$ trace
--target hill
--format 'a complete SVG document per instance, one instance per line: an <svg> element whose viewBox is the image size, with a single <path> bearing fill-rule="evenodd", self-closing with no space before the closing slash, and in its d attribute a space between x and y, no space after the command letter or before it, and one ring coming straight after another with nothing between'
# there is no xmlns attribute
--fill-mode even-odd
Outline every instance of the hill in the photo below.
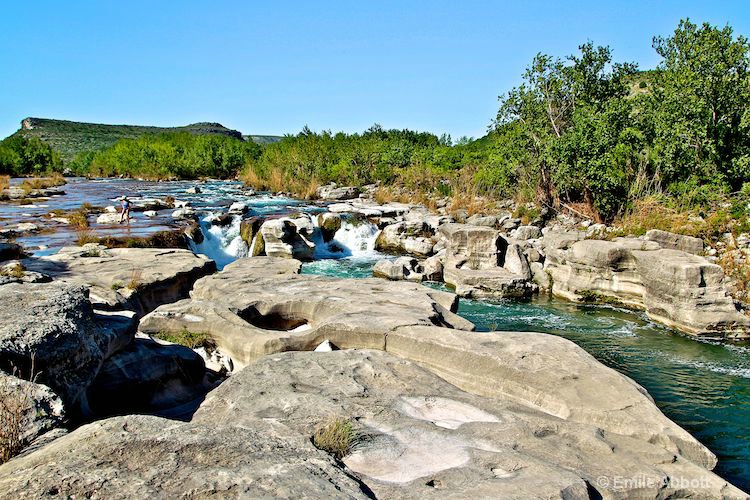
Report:
<svg viewBox="0 0 750 500"><path fill-rule="evenodd" d="M259 145L263 145L275 143L281 141L283 137L282 136L264 135L244 135L243 138L247 141L252 141Z"/></svg>
<svg viewBox="0 0 750 500"><path fill-rule="evenodd" d="M146 134L156 134L174 132L187 132L198 135L222 135L244 140L241 132L227 128L218 123L202 122L179 127L163 127L128 125L115 125L99 124L29 117L22 120L20 130L14 134L22 135L28 137L37 137L52 147L65 162L74 158L79 152L98 150L112 145L121 139L136 138Z"/></svg>

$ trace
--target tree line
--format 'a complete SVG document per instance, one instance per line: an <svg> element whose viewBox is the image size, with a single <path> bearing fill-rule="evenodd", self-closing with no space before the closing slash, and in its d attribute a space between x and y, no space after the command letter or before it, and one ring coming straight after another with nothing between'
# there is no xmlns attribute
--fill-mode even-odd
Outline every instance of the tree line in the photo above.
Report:
<svg viewBox="0 0 750 500"><path fill-rule="evenodd" d="M514 198L550 206L571 205L601 220L610 220L647 196L661 195L696 207L739 190L750 193L750 88L748 40L730 29L682 20L670 37L655 37L652 45L662 60L654 70L642 72L632 63L615 61L611 49L588 42L580 46L578 52L562 59L539 53L523 73L523 83L500 97L499 109L485 138L452 140L449 136L406 130L387 130L377 124L363 133L314 132L306 127L299 133L264 146L228 137L172 133L122 140L106 149L84 153L65 166L82 175L160 178L234 177L239 174L255 187L301 192L323 182L360 185L373 183L436 196L466 194ZM63 168L58 156L39 139L13 136L0 143L0 173L19 175Z"/></svg>

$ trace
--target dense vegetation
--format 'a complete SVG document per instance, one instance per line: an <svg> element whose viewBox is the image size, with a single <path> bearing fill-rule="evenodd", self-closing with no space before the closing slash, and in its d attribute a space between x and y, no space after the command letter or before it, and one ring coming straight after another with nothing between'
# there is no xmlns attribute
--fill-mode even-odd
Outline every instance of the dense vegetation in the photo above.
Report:
<svg viewBox="0 0 750 500"><path fill-rule="evenodd" d="M640 73L634 64L615 61L609 48L586 43L575 54L562 59L538 53L524 73L522 84L500 97L500 107L487 136L475 141L406 130L386 130L377 125L360 134L304 131L281 138L242 141L239 133L215 124L198 124L178 129L97 125L38 119L25 120L23 129L0 144L0 173L29 174L66 167L81 175L118 175L154 178L234 177L242 169L242 178L257 188L312 196L318 184L330 182L359 185L374 183L425 199L441 196L503 198L555 207L565 206L603 221L625 214L641 201L656 197L673 208L715 206L732 192L750 196L750 46L746 38L735 35L730 27L719 28L682 21L670 37L655 37L652 44L662 60L656 69Z"/></svg>
<svg viewBox="0 0 750 500"><path fill-rule="evenodd" d="M0 142L0 175L20 176L25 175L38 175L61 168L62 163L58 154L46 143L35 137L28 138L14 134Z"/></svg>
<svg viewBox="0 0 750 500"><path fill-rule="evenodd" d="M253 142L246 142L230 137L215 135L196 135L184 132L155 135L144 135L136 139L123 139L110 147L98 152L81 153L69 166L75 173L102 177L119 176L159 179L191 179L203 177L228 178L235 176L242 166L260 155L261 147Z"/></svg>
<svg viewBox="0 0 750 500"><path fill-rule="evenodd" d="M48 144L59 154L63 161L69 161L82 152L97 151L113 145L118 141L124 139L134 139L149 134L155 135L168 133L185 132L197 135L220 135L241 139L242 135L238 131L229 129L217 123L197 123L180 127L163 127L124 125L110 125L37 118L26 118L21 122L22 128L14 134L28 138L36 137Z"/></svg>
<svg viewBox="0 0 750 500"><path fill-rule="evenodd" d="M634 64L614 62L609 48L583 44L577 54L561 59L539 53L525 71L523 84L500 97L500 108L488 137L473 142L461 141L452 147L449 138L407 131L384 130L376 126L361 135L316 133L306 130L265 147L262 155L247 166L243 177L257 187L292 187L331 181L348 184L380 183L439 194L509 196L553 206L570 205L604 221L622 213L636 201L656 194L693 205L708 204L719 195L750 188L750 92L748 41L727 27L720 29L683 20L670 38L655 37L652 45L663 60L655 70L639 74Z"/></svg>

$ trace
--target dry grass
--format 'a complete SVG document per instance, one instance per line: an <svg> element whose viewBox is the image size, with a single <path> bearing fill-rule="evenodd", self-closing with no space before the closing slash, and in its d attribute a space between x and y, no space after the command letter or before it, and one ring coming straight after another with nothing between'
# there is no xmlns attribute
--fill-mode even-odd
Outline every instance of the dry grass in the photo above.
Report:
<svg viewBox="0 0 750 500"><path fill-rule="evenodd" d="M302 199L311 200L317 198L317 193L318 189L321 185L315 177L308 180L298 180L290 179L285 183L287 191L293 194L293 195Z"/></svg>
<svg viewBox="0 0 750 500"><path fill-rule="evenodd" d="M205 332L190 332L184 326L181 331L176 332L168 331L160 331L153 335L154 337L174 344L178 344L192 349L196 349L202 347L210 351L216 350L216 343L209 333Z"/></svg>
<svg viewBox="0 0 750 500"><path fill-rule="evenodd" d="M267 182L268 189L273 192L281 192L286 190L286 184L283 171L278 168L273 168L270 173Z"/></svg>
<svg viewBox="0 0 750 500"><path fill-rule="evenodd" d="M330 417L327 421L317 427L313 436L313 443L316 447L333 455L335 458L340 459L349 454L357 438L357 434L350 420L339 417Z"/></svg>
<svg viewBox="0 0 750 500"><path fill-rule="evenodd" d="M395 200L395 194L389 189L381 186L376 189L373 196L375 200L378 204L386 204L391 202Z"/></svg>
<svg viewBox="0 0 750 500"><path fill-rule="evenodd" d="M485 197L477 195L471 191L465 191L455 190L448 209L449 214L455 214L460 210L466 210L469 215L484 214L492 214L496 209L496 202Z"/></svg>
<svg viewBox="0 0 750 500"><path fill-rule="evenodd" d="M91 243L99 243L99 238L94 230L88 229L80 229L76 231L77 237L75 242L78 246L82 246Z"/></svg>
<svg viewBox="0 0 750 500"><path fill-rule="evenodd" d="M26 416L32 407L31 384L16 385L12 383L14 377L20 378L18 370L14 367L12 375L0 378L0 464L7 462L21 451L25 445L23 437ZM34 366L34 357L32 353L29 381L33 383L36 378Z"/></svg>
<svg viewBox="0 0 750 500"><path fill-rule="evenodd" d="M285 174L281 169L277 168L272 169L266 178L259 175L252 167L252 165L248 165L240 176L240 180L246 185L258 191L269 191L273 193L287 192L301 199L315 199L317 196L317 191L321 184L317 178L313 177L309 179L294 178Z"/></svg>
<svg viewBox="0 0 750 500"><path fill-rule="evenodd" d="M81 210L77 210L70 213L66 217L71 225L75 227L80 229L84 229L89 227L88 215L86 211Z"/></svg>
<svg viewBox="0 0 750 500"><path fill-rule="evenodd" d="M142 280L142 269L133 269L130 280L127 282L126 287L133 290L139 290L143 288L144 284Z"/></svg>
<svg viewBox="0 0 750 500"><path fill-rule="evenodd" d="M2 191L9 188L10 184L10 176L6 175L0 175L0 191Z"/></svg>
<svg viewBox="0 0 750 500"><path fill-rule="evenodd" d="M8 277L17 278L19 279L24 277L25 273L25 270L23 266L20 262L18 262L12 265L7 265L0 270L0 276L4 276Z"/></svg>
<svg viewBox="0 0 750 500"><path fill-rule="evenodd" d="M656 229L701 238L711 245L721 234L734 232L736 221L727 211L715 210L698 218L698 214L669 207L656 197L648 197L635 203L634 207L627 213L614 221L613 225L616 229L608 235L612 237L621 236L641 236L651 229Z"/></svg>
<svg viewBox="0 0 750 500"><path fill-rule="evenodd" d="M20 186L26 193L28 193L34 190L43 189L60 186L66 184L66 181L62 175L58 173L53 173L51 176L47 177L32 178L24 180Z"/></svg>
<svg viewBox="0 0 750 500"><path fill-rule="evenodd" d="M240 175L240 180L246 185L260 191L265 189L265 183L249 165Z"/></svg>
<svg viewBox="0 0 750 500"><path fill-rule="evenodd" d="M723 269L725 274L732 282L732 296L736 299L746 303L750 303L750 258L742 256L741 252L735 248L731 248L722 253L717 262Z"/></svg>

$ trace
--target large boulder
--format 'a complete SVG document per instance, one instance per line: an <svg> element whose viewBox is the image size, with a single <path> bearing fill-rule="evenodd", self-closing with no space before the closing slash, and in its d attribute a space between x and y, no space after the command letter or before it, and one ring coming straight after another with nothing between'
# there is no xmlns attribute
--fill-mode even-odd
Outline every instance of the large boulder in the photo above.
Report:
<svg viewBox="0 0 750 500"><path fill-rule="evenodd" d="M657 242L662 248L678 250L697 255L702 253L704 248L703 239L677 234L655 229L647 231L646 236L648 240Z"/></svg>
<svg viewBox="0 0 750 500"><path fill-rule="evenodd" d="M333 241L335 233L342 227L342 220L341 215L329 212L318 215L317 222L325 242Z"/></svg>
<svg viewBox="0 0 750 500"><path fill-rule="evenodd" d="M433 242L434 232L422 219L414 221L404 221L389 225L382 229L377 238L375 244L377 250L390 253L407 254L423 257L429 256L433 254L434 241Z"/></svg>
<svg viewBox="0 0 750 500"><path fill-rule="evenodd" d="M13 260L22 258L24 255L23 248L19 245L14 243L4 242L0 242L0 262L8 260Z"/></svg>
<svg viewBox="0 0 750 500"><path fill-rule="evenodd" d="M729 337L750 337L750 318L739 311L726 290L722 268L699 256L676 250L661 249L658 243L648 240L619 238L612 241L586 240L573 243L566 249L550 250L544 267L552 279L552 293L571 300L606 300L643 310L652 319L691 334L723 335Z"/></svg>
<svg viewBox="0 0 750 500"><path fill-rule="evenodd" d="M60 397L47 386L22 379L0 372L0 400L2 404L0 412L3 418L3 432L9 432L8 426L13 424L10 419L16 420L18 427L18 445L23 448L43 440L62 429L66 421L65 407ZM2 437L6 440L10 437L6 434ZM7 447L7 440L3 443Z"/></svg>
<svg viewBox="0 0 750 500"><path fill-rule="evenodd" d="M240 235L243 240L250 248L253 243L253 240L259 232L259 230L265 219L261 217L250 217L242 220L240 224Z"/></svg>
<svg viewBox="0 0 750 500"><path fill-rule="evenodd" d="M154 416L133 415L102 420L83 426L37 451L15 459L0 467L0 500L59 495L65 498L176 498L186 496L202 498L214 496L222 498L317 498L370 499L357 480L339 466L333 458L313 446L310 441L297 434L290 435L271 421L261 421L251 428L207 422L185 423Z"/></svg>
<svg viewBox="0 0 750 500"><path fill-rule="evenodd" d="M445 244L445 263L443 271L444 281L455 288L457 295L465 297L528 297L534 290L534 286L531 282L532 274L525 255L517 243L502 236L500 232L489 227L449 223L440 226L439 232Z"/></svg>
<svg viewBox="0 0 750 500"><path fill-rule="evenodd" d="M0 286L0 367L7 373L17 372L21 377L35 380L50 387L61 396L67 407L79 407L85 412L87 408L85 391L98 372L104 359L111 350L111 344L118 343L116 332L104 329L97 324L87 291L83 286L53 282L42 284L9 284Z"/></svg>
<svg viewBox="0 0 750 500"><path fill-rule="evenodd" d="M387 352L352 350L329 352L285 352L257 360L211 393L188 424L143 416L120 417L89 424L39 450L0 466L0 497L36 496L53 491L62 496L183 496L395 498L449 497L454 498L522 497L566 498L689 497L744 498L745 494L661 440L653 443L573 418L560 417L543 409L546 399L528 402L503 388L524 390L523 381L517 378L506 384L498 375L541 377L523 394L531 396L536 388L551 396L561 386L564 396L590 409L604 396L603 406L594 412L606 417L608 402L615 419L632 411L631 420L647 433L658 436L669 420L649 410L650 401L628 379L585 358L562 339L539 334L528 348L522 339L500 333L484 334L466 333L459 339L469 345L464 349L450 336L434 350L428 335L445 329L426 327L412 344L407 331L396 348L408 354L422 346L427 352L416 354L429 362L437 354L448 354L444 367L457 359L451 349L468 352L465 361L478 361L476 382L463 389L446 380L461 375L450 369L439 375ZM317 427L334 417L351 422L359 436L341 463L315 447L311 438ZM619 389L633 408L616 406L617 394L590 378L591 402L574 376L579 373L588 377L602 375ZM499 344L509 348L507 355L487 356ZM545 376L558 385L545 385ZM505 370L493 362L510 364ZM638 478L629 483L616 478Z"/></svg>
<svg viewBox="0 0 750 500"><path fill-rule="evenodd" d="M318 187L316 194L319 199L326 200L347 200L357 198L360 193L360 188L351 186L338 187L334 184Z"/></svg>
<svg viewBox="0 0 750 500"><path fill-rule="evenodd" d="M537 239L541 237L542 233L540 228L536 226L524 226L522 225L513 231L513 235L516 239L521 240Z"/></svg>
<svg viewBox="0 0 750 500"><path fill-rule="evenodd" d="M236 366L243 366L263 355L284 350L312 350L326 339L339 348L358 347L384 348L387 334L399 326L412 325L441 325L473 329L473 325L453 313L457 307L456 295L404 282L388 282L378 279L336 279L322 276L298 275L299 262L292 268L285 259L249 258L236 261L217 274L198 281L189 299L161 307L141 320L140 329L143 333L170 332L206 332L212 336L220 350L230 356Z"/></svg>
<svg viewBox="0 0 750 500"><path fill-rule="evenodd" d="M312 260L314 252L315 245L299 232L297 225L289 218L266 220L261 226L259 231L264 247L264 252L266 256L303 260ZM258 255L253 248L251 250L251 255Z"/></svg>
<svg viewBox="0 0 750 500"><path fill-rule="evenodd" d="M215 272L216 266L212 260L184 249L125 248L109 249L96 245L86 245L82 247L64 247L57 254L22 261L26 269L46 274L59 281L84 285L90 289L90 300L100 310L125 309L134 311L139 316L149 312L162 304L172 302L186 297L194 282L201 277Z"/></svg>

